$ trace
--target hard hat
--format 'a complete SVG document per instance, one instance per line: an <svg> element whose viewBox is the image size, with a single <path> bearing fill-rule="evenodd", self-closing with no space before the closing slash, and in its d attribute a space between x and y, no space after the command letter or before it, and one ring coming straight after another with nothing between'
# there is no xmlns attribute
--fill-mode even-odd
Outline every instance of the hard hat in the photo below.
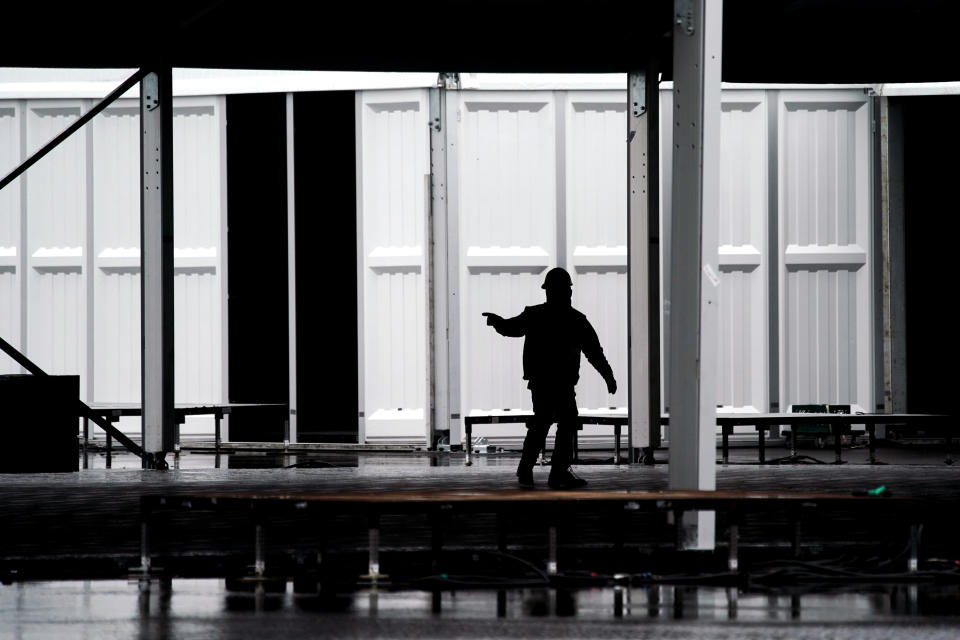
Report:
<svg viewBox="0 0 960 640"><path fill-rule="evenodd" d="M547 272L541 288L546 289L557 287L572 287L572 281L567 271L560 267L555 267Z"/></svg>

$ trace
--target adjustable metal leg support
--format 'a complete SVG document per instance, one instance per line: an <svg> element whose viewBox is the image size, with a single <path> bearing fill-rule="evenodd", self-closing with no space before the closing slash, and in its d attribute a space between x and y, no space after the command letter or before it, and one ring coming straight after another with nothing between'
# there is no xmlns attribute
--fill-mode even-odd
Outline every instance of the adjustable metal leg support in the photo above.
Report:
<svg viewBox="0 0 960 640"><path fill-rule="evenodd" d="M736 521L730 523L729 530L728 567L729 572L736 572L739 570L738 549L739 527Z"/></svg>
<svg viewBox="0 0 960 640"><path fill-rule="evenodd" d="M373 514L369 517L368 534L368 573L362 577L374 583L387 576L380 573L380 561L379 557L380 535L380 514Z"/></svg>
<svg viewBox="0 0 960 640"><path fill-rule="evenodd" d="M908 572L912 574L918 572L919 544L919 538L920 526L916 524L911 524L909 532L909 547Z"/></svg>
<svg viewBox="0 0 960 640"><path fill-rule="evenodd" d="M263 524L258 521L255 525L255 544L254 573L257 578L262 578L265 573L265 536Z"/></svg>
<svg viewBox="0 0 960 640"><path fill-rule="evenodd" d="M548 550L547 573L550 576L555 576L557 572L557 528L555 524L551 524L548 531Z"/></svg>
<svg viewBox="0 0 960 640"><path fill-rule="evenodd" d="M141 563L139 570L145 575L149 575L151 570L151 559L149 541L149 527L147 519L142 519L140 524L141 532L140 549Z"/></svg>

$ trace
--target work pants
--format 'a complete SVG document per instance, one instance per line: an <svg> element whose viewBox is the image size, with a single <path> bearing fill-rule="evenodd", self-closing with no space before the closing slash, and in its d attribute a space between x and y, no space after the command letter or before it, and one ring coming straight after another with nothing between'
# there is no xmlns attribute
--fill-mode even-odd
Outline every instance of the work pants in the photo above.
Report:
<svg viewBox="0 0 960 640"><path fill-rule="evenodd" d="M579 419L574 387L530 384L532 398L534 418L527 423L527 432L524 442L520 464L520 468L529 468L533 466L539 453L543 449L549 429L553 422L557 424L554 448L551 464L553 469L560 472L568 468L571 463L575 433L579 426Z"/></svg>

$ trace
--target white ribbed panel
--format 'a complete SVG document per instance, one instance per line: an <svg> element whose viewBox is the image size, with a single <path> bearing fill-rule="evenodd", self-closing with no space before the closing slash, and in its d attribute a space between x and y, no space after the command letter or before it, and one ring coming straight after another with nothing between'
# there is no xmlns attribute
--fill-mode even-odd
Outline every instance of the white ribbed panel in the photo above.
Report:
<svg viewBox="0 0 960 640"><path fill-rule="evenodd" d="M627 403L627 326L626 222L627 190L625 131L626 127L626 97L624 91L572 91L567 94L566 111L566 171L565 184L567 223L566 246L568 270L573 278L573 305L586 315L596 330L619 385L618 393L611 398L602 379L585 359L581 362L581 378L577 390L578 406L590 408L616 406L625 407Z"/></svg>
<svg viewBox="0 0 960 640"><path fill-rule="evenodd" d="M780 94L780 190L782 307L781 362L783 368L781 406L798 403L849 403L869 411L874 405L872 383L872 325L870 275L872 260L868 148L869 140L868 104L864 96L845 92L784 92Z"/></svg>
<svg viewBox="0 0 960 640"><path fill-rule="evenodd" d="M720 368L717 389L717 403L726 410L767 411L767 258L765 254L767 239L767 149L766 104L764 93L751 91L725 91L722 99L720 189L719 252L720 276L719 330Z"/></svg>
<svg viewBox="0 0 960 640"><path fill-rule="evenodd" d="M174 100L174 143L175 345L175 400L180 403L215 404L222 398L221 335L221 276L216 267L220 250L221 172L220 105L213 97L182 97ZM212 416L190 417L182 428L182 433L213 432L214 422Z"/></svg>
<svg viewBox="0 0 960 640"><path fill-rule="evenodd" d="M217 113L217 103L210 97L192 98L185 97L174 100L174 177L175 247L180 248L205 248L217 246L220 230L220 130L218 124L221 115Z"/></svg>
<svg viewBox="0 0 960 640"><path fill-rule="evenodd" d="M429 172L427 92L420 90L363 92L360 125L362 138L361 165L364 266L363 270L364 384L365 437L368 441L389 440L426 441L425 409L427 405L425 262L426 176Z"/></svg>
<svg viewBox="0 0 960 640"><path fill-rule="evenodd" d="M177 270L174 283L175 325L175 398L178 403L210 404L217 403L221 392L220 343L220 301L217 276L213 269Z"/></svg>
<svg viewBox="0 0 960 640"><path fill-rule="evenodd" d="M20 246L20 178L0 191L0 336L16 347L20 346L20 274L19 262L22 254ZM6 175L20 163L20 117L18 103L11 101L0 101L0 175ZM21 367L3 353L0 357L0 374L19 373Z"/></svg>
<svg viewBox="0 0 960 640"><path fill-rule="evenodd" d="M481 312L489 311L507 318L519 314L526 305L539 304L546 299L540 286L546 269L556 265L557 206L555 105L552 92L463 92L459 93L459 153L458 158L460 226L462 409L464 415L476 409L530 408L530 398L522 377L522 339L502 337L486 324Z"/></svg>
<svg viewBox="0 0 960 640"><path fill-rule="evenodd" d="M140 209L139 101L123 100L115 103L94 119L93 177L94 195L94 354L94 402L139 402L141 393L140 348L140 282L139 275ZM135 423L138 430L139 421L125 421Z"/></svg>
<svg viewBox="0 0 960 640"><path fill-rule="evenodd" d="M50 374L80 374L80 391L86 389L85 353L86 349L85 285L82 270L86 230L86 145L84 136L79 134L70 137L31 168L27 176L28 236L28 330L26 355ZM81 115L80 101L34 101L27 108L27 150L32 154Z"/></svg>
<svg viewBox="0 0 960 640"><path fill-rule="evenodd" d="M219 252L221 144L219 123L222 117L215 97L198 98L178 98L174 100L175 266L175 401L179 403L216 404L222 397L220 275L217 270ZM94 120L94 162L95 314L94 340L95 400L99 402L139 402L140 396L140 293L139 102L125 99L114 104ZM183 433L214 433L211 417L191 417L181 429ZM121 427L137 432L139 421L125 420Z"/></svg>
<svg viewBox="0 0 960 640"><path fill-rule="evenodd" d="M140 358L140 285L139 270L113 271L106 273L98 268L95 277L96 300L95 304L96 316L94 331L94 398L96 402L139 402L141 393Z"/></svg>

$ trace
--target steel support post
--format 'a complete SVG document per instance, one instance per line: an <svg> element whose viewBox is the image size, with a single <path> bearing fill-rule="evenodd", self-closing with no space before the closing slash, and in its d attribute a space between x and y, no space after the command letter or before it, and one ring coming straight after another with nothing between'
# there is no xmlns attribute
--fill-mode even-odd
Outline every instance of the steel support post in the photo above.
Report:
<svg viewBox="0 0 960 640"><path fill-rule="evenodd" d="M288 417L285 441L289 444L298 443L297 418L297 363L296 268L296 246L295 223L296 218L294 140L294 97L292 93L286 93L286 147L287 191L287 261L288 283L288 401Z"/></svg>
<svg viewBox="0 0 960 640"><path fill-rule="evenodd" d="M718 354L717 333L719 291L718 253L719 159L721 103L720 99L722 20L722 0L677 0L673 37L674 111L673 115L671 255L670 272L671 291L670 400L669 488L674 489L714 490L716 479L716 419L715 392ZM714 549L715 513L699 512L683 518L679 547L685 549Z"/></svg>
<svg viewBox="0 0 960 640"><path fill-rule="evenodd" d="M905 221L904 192L904 141L902 104L882 95L879 99L880 116L882 297L883 323L883 410L887 413L901 413L907 411L905 277L905 254L904 233ZM885 424L880 429L880 438L885 437Z"/></svg>
<svg viewBox="0 0 960 640"><path fill-rule="evenodd" d="M429 317L431 322L432 404L430 446L435 447L438 437L447 436L449 445L459 444L461 439L459 345L459 262L456 250L449 249L459 247L459 231L457 201L457 131L451 124L457 122L457 99L448 99L456 95L460 88L459 73L440 73L438 88L430 90L430 213L428 228L431 235L429 246L431 307Z"/></svg>
<svg viewBox="0 0 960 640"><path fill-rule="evenodd" d="M427 444L429 448L435 449L439 438L450 433L450 413L449 390L450 386L448 313L447 224L447 191L446 162L447 140L446 91L442 85L429 91L430 174L428 185L427 253L428 267L428 340L430 360L429 390L431 411L428 420Z"/></svg>
<svg viewBox="0 0 960 640"><path fill-rule="evenodd" d="M628 327L629 331L628 384L628 450L633 463L635 447L641 449L643 463L654 464L653 452L660 444L661 387L660 381L660 273L659 184L659 92L657 62L651 56L644 70L631 72L628 77L627 145L628 173Z"/></svg>
<svg viewBox="0 0 960 640"><path fill-rule="evenodd" d="M170 67L163 67L145 74L140 86L141 148L141 302L142 368L142 437L145 468L165 468L164 454L174 449L176 429L174 410L173 217L173 154L172 71Z"/></svg>

